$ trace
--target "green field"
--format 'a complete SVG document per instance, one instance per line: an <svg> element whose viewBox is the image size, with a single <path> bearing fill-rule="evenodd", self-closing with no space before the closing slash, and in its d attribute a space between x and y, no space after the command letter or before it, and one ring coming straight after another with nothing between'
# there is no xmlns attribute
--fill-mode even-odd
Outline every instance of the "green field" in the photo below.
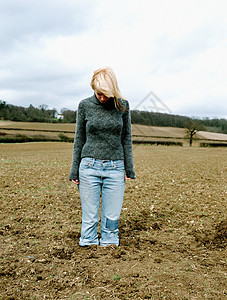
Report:
<svg viewBox="0 0 227 300"><path fill-rule="evenodd" d="M213 149L194 147L155 147L147 145L134 145L134 157L137 179L127 182L123 208L120 221L120 246L80 248L77 243L80 233L81 209L78 188L68 180L71 164L73 144L69 143L27 143L25 144L0 144L1 182L1 213L0 228L1 250L1 278L0 299L7 299L196 299L225 299L227 295L226 284L226 262L227 224L226 214L227 178L227 149Z"/></svg>

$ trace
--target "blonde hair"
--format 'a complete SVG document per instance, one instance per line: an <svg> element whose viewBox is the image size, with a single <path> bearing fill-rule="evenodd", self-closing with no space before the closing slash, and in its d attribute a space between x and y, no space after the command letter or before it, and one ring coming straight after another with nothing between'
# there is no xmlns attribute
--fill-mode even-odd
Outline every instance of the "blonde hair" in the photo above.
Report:
<svg viewBox="0 0 227 300"><path fill-rule="evenodd" d="M118 98L122 98L122 96L118 86L117 79L112 69L108 67L106 68L101 68L95 71L91 81L91 86L94 91L104 94L106 97L110 98L114 98L114 102L116 109L121 111L125 111L127 110L121 103Z"/></svg>

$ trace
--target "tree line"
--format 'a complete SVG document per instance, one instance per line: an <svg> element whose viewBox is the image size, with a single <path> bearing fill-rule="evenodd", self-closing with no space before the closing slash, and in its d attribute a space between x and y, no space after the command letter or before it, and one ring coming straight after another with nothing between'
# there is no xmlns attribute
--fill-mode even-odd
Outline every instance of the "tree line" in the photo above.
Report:
<svg viewBox="0 0 227 300"><path fill-rule="evenodd" d="M131 110L131 119L133 124L139 124L151 126L168 127L174 127L183 128L187 127L192 120L194 125L196 122L196 127L201 128L200 130L222 133L227 133L227 119L223 118L215 118L211 119L207 117L202 119L200 118L192 118L185 116L171 114L145 111Z"/></svg>
<svg viewBox="0 0 227 300"><path fill-rule="evenodd" d="M34 106L30 104L30 106L26 108L25 107L12 105L0 100L0 119L3 120L7 120L23 122L40 122L55 123L59 122L70 123L74 123L76 119L76 111L69 110L64 108L61 112L60 117L59 119L58 117L59 113L58 115L56 108L50 109L49 110L47 105L43 104L38 107L34 107Z"/></svg>
<svg viewBox="0 0 227 300"><path fill-rule="evenodd" d="M185 116L163 113L143 111L135 110L131 110L131 120L132 124L139 124L151 126L172 127L184 128L187 123L191 120L195 121L199 126L201 128L204 130L222 133L227 133L227 119L221 118L220 119L216 118L212 119L208 118L198 119L200 118L192 118ZM55 123L59 122L68 123L75 123L76 119L76 111L70 110L65 108L61 110L60 119L56 109L48 109L47 105L43 104L38 107L31 105L27 108L19 106L12 105L0 100L0 119L3 120L19 121L28 122L48 122Z"/></svg>

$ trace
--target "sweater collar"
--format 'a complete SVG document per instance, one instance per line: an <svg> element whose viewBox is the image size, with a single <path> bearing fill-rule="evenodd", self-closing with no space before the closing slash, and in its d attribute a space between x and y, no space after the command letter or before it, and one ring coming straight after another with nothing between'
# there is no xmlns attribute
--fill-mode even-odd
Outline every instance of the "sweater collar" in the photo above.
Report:
<svg viewBox="0 0 227 300"><path fill-rule="evenodd" d="M113 98L109 98L105 103L101 103L96 96L94 92L93 98L95 103L99 105L108 110L114 109L115 107L114 103L114 99Z"/></svg>

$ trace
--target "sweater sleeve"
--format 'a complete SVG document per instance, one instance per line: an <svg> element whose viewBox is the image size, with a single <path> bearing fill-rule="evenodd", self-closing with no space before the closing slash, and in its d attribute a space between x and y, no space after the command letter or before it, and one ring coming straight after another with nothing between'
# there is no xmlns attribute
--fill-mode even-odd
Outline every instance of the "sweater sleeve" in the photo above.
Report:
<svg viewBox="0 0 227 300"><path fill-rule="evenodd" d="M86 140L86 125L84 108L83 107L82 103L81 101L78 107L76 122L76 129L74 143L73 150L73 154L72 165L70 174L69 178L70 180L74 180L79 179L79 166L81 159L81 152Z"/></svg>
<svg viewBox="0 0 227 300"><path fill-rule="evenodd" d="M133 159L132 144L131 125L131 121L130 110L128 101L126 101L126 105L127 111L124 112L123 117L123 123L122 140L122 144L124 152L124 161L126 176L129 178L135 179L136 178L133 164Z"/></svg>

